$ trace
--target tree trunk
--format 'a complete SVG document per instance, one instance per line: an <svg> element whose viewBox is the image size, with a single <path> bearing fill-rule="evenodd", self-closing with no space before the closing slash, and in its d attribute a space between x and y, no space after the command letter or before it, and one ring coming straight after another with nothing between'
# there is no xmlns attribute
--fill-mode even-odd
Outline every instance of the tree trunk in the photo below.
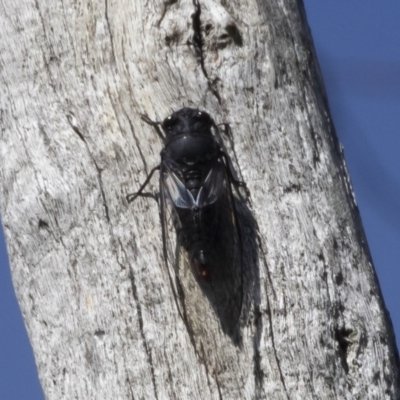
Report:
<svg viewBox="0 0 400 400"><path fill-rule="evenodd" d="M392 326L384 305L368 249L340 147L334 133L301 1L248 1L172 0L153 2L127 1L80 1L27 0L22 3L6 0L0 5L1 52L1 209L15 288L35 355L46 399L400 399L398 357ZM226 333L218 315L188 272L177 297L163 258L158 202L144 197L128 206L125 195L138 189L152 167L160 162L161 141L140 118L141 112L158 121L185 105L208 111L218 123L229 123L232 133L226 145L236 171L246 182L252 196L241 212L245 260L243 309L238 328L240 340ZM150 189L157 193L157 178Z"/></svg>

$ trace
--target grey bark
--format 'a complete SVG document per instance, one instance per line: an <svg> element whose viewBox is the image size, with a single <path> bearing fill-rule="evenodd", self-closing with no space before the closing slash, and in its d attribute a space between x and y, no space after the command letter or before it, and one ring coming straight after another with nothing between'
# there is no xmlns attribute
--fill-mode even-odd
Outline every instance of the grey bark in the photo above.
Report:
<svg viewBox="0 0 400 400"><path fill-rule="evenodd" d="M1 210L15 289L35 354L40 378L47 399L400 399L398 357L392 326L384 305L368 249L340 147L334 133L301 1L200 1L201 14L192 0L147 2L133 1L3 1L0 6L1 118ZM157 202L144 198L128 206L124 196L138 188L152 166L159 164L160 140L138 115L145 113L157 121L185 105L205 109L219 122L228 122L233 134L227 145L237 173L246 181L251 194L247 207L255 222L244 230L246 260L244 309L239 326L241 343L223 332L219 318L188 273L185 291L188 309L186 319L181 315L182 298L176 299L162 255L161 230ZM151 190L158 192L156 179Z"/></svg>

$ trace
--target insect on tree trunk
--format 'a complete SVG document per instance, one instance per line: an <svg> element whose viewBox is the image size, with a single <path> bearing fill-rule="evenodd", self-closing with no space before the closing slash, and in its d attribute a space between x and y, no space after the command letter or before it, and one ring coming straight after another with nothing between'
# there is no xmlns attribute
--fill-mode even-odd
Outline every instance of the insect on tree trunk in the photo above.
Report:
<svg viewBox="0 0 400 400"><path fill-rule="evenodd" d="M229 1L194 0L146 2L134 1L3 1L0 6L1 114L1 209L14 284L37 361L40 379L47 399L400 399L398 356L391 323L384 305L364 235L340 147L334 133L301 1ZM223 320L188 270L165 265L158 205L150 195L127 204L126 195L137 190L151 169L160 162L161 139L140 118L141 112L158 121L184 106L205 110L220 124L226 149L238 177L246 182L250 192L249 200L238 200L244 259L242 312L234 336L223 329ZM147 190L159 193L156 176Z"/></svg>

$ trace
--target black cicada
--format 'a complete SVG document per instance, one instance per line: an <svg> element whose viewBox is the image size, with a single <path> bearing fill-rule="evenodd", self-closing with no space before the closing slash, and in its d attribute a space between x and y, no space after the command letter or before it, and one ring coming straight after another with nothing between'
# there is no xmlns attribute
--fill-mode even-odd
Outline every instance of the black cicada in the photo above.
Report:
<svg viewBox="0 0 400 400"><path fill-rule="evenodd" d="M177 243L186 251L193 274L203 289L208 286L225 285L232 281L233 292L237 292L242 278L242 243L236 207L232 188L246 185L234 178L229 159L213 132L218 128L208 113L190 108L182 108L165 119L162 123L154 122L142 117L147 122L155 126L161 125L164 134L157 128L164 141L164 147L161 153L161 163L153 169L138 191L127 196L128 202L133 202L143 191L156 170L160 170L160 200L164 247L168 228L166 221L169 215L177 235Z"/></svg>

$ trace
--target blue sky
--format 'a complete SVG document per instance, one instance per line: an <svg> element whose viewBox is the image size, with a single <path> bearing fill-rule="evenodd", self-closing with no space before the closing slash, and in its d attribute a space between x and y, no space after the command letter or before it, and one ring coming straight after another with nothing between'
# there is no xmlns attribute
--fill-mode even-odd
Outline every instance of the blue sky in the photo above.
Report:
<svg viewBox="0 0 400 400"><path fill-rule="evenodd" d="M400 270L399 266L400 254L400 71L400 2L396 0L304 0L305 5L327 90L334 121L339 138L345 149L345 155L363 222L386 304L390 312L399 345L400 331ZM4 237L0 237L0 400L39 400L43 399L31 350L13 290L4 245Z"/></svg>

